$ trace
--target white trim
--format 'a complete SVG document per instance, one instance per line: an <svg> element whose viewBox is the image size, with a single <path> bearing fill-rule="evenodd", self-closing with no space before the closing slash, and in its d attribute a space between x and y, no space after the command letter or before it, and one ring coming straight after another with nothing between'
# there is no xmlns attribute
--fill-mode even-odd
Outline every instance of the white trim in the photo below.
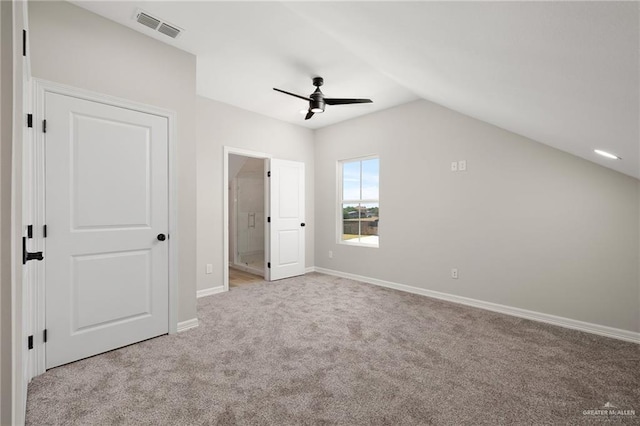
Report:
<svg viewBox="0 0 640 426"><path fill-rule="evenodd" d="M265 273L264 269L268 269L267 268L263 268L263 270L240 264L230 264L229 267L230 268L238 270L249 273L255 275L260 276L264 278L265 277Z"/></svg>
<svg viewBox="0 0 640 426"><path fill-rule="evenodd" d="M199 326L199 320L196 318L192 318L192 319L180 322L177 323L177 333L182 332L195 328Z"/></svg>
<svg viewBox="0 0 640 426"><path fill-rule="evenodd" d="M22 30L28 31L27 3L13 0L10 7L9 28L12 39L12 61L11 84L9 88L13 95L11 122L5 124L11 126L11 160L10 229L11 251L2 255L11 257L11 277L10 350L10 394L11 402L9 407L11 424L24 424L26 413L27 392L28 384L34 374L34 358L27 348L26 339L33 325L33 302L32 279L27 282L26 267L21 263L22 249L22 237L26 231L24 220L26 212L25 187L32 182L25 182L26 175L30 170L24 166L31 159L27 157L31 150L24 148L30 145L30 135L25 124L25 114L30 106L28 98L30 71L30 53L26 56L22 56ZM8 361L3 359L3 363Z"/></svg>
<svg viewBox="0 0 640 426"><path fill-rule="evenodd" d="M34 124L35 148L36 159L43 161L44 157L44 134L40 131L45 111L45 93L54 93L133 110L166 118L168 123L168 195L169 221L168 225L169 263L169 278L168 329L169 335L178 332L178 247L179 235L178 231L177 162L177 115L175 111L144 104L71 86L34 78L33 85L34 103L35 107L33 120ZM40 232L45 221L44 190L44 177L41 172L37 184L34 227L34 240L38 245L39 250L44 248L45 242ZM45 357L44 343L42 339L34 338L34 346L36 358L36 364L35 375L44 373ZM38 314L38 327L44 328L44 322L45 302L44 291L40 290L35 292L34 306ZM46 265L46 261L38 267L41 272L36 276L37 281L36 286L40 289L44 289L44 269ZM42 334L37 330L34 336Z"/></svg>
<svg viewBox="0 0 640 426"><path fill-rule="evenodd" d="M305 274L316 272L316 268L313 266L305 268Z"/></svg>
<svg viewBox="0 0 640 426"><path fill-rule="evenodd" d="M348 246L362 247L378 249L379 247L379 241L377 244L369 243L356 242L349 240L340 240L337 244Z"/></svg>
<svg viewBox="0 0 640 426"><path fill-rule="evenodd" d="M179 268L179 237L178 214L178 172L177 157L178 133L177 112L164 109L168 122L169 149L168 154L168 185L169 221L168 225L169 261L169 305L168 310L169 334L178 333Z"/></svg>
<svg viewBox="0 0 640 426"><path fill-rule="evenodd" d="M363 276L319 267L315 267L315 271L321 273L359 281L379 286L398 290L469 306L517 317L550 324L593 334L640 344L640 333L567 318L508 306L459 296L377 279Z"/></svg>
<svg viewBox="0 0 640 426"><path fill-rule="evenodd" d="M197 298L200 298L228 291L224 289L224 286L217 286L219 287L215 287L199 290L197 292Z"/></svg>
<svg viewBox="0 0 640 426"><path fill-rule="evenodd" d="M244 156L263 159L268 159L273 158L271 154L264 153L238 148L227 146L223 146L223 224L223 265L230 265L229 250L229 182L228 173L229 175L229 154ZM223 269L223 291L229 291L229 275L228 266ZM269 242L269 228L265 226L265 266L267 265ZM268 203L270 195L266 189L269 183L268 179L265 179L265 215L269 216ZM270 281L269 271L266 267L264 277L266 281Z"/></svg>

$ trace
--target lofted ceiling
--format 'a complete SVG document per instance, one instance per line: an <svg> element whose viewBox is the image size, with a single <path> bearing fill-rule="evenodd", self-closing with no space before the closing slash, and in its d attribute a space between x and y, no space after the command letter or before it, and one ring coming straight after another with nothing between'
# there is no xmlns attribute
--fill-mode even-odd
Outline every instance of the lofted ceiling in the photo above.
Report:
<svg viewBox="0 0 640 426"><path fill-rule="evenodd" d="M640 179L640 33L639 28L640 2L482 2L304 1L298 2L74 1L73 3L150 36L197 55L197 94L308 128L318 128L422 98ZM365 97L373 99L372 105L328 106L326 112L304 122L305 101L274 92L273 87L304 95L312 93L311 77L324 76L323 91L327 97ZM171 39L134 21L138 8L185 30L177 39ZM616 154L623 160L610 160L593 153L596 148Z"/></svg>

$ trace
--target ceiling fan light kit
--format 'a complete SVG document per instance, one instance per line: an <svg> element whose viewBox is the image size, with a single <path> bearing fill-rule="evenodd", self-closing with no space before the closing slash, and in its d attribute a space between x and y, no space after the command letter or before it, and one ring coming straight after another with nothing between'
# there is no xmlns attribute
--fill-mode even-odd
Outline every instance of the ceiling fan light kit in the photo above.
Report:
<svg viewBox="0 0 640 426"><path fill-rule="evenodd" d="M309 104L310 106L310 111L316 113L320 113L324 112L325 107L325 103L322 98L315 98L314 100L313 96Z"/></svg>
<svg viewBox="0 0 640 426"><path fill-rule="evenodd" d="M316 87L315 91L307 97L299 95L275 88L273 90L295 97L305 100L309 102L309 107L305 119L306 120L310 119L315 113L323 113L326 105L342 105L364 103L372 103L372 100L368 99L342 98L325 98L324 95L320 89L324 82L323 77L315 77L312 81L314 86Z"/></svg>

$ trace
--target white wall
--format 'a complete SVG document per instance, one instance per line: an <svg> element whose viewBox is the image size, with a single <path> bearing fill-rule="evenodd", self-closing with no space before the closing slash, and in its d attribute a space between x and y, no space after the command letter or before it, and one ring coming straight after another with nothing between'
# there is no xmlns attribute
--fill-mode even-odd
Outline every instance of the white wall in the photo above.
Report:
<svg viewBox="0 0 640 426"><path fill-rule="evenodd" d="M640 331L639 224L640 181L426 101L412 103L317 130L315 139L316 223L316 266L325 268L632 331ZM380 249L336 244L336 161L369 154L380 155ZM450 162L467 159L468 171L451 173ZM449 270L459 268L460 279L452 281ZM328 250L333 250L334 258L328 259Z"/></svg>
<svg viewBox="0 0 640 426"><path fill-rule="evenodd" d="M198 213L197 268L198 291L223 286L223 228L223 193L228 189L223 187L223 147L227 146L271 154L275 158L304 162L306 173L306 220L308 224L306 234L306 266L313 266L314 255L314 163L313 132L308 129L269 118L209 99L198 97L197 102ZM213 264L213 274L206 274L206 263Z"/></svg>
<svg viewBox="0 0 640 426"><path fill-rule="evenodd" d="M178 139L177 143L179 258L179 288L178 321L185 321L195 317L196 269L196 231L195 68L196 64L194 56L146 36L66 2L29 2L32 76L172 110L177 112Z"/></svg>

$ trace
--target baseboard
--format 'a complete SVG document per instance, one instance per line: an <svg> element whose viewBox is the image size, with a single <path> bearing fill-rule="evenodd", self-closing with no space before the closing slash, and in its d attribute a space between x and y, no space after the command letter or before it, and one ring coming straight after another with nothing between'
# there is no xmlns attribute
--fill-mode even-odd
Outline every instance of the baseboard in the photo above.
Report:
<svg viewBox="0 0 640 426"><path fill-rule="evenodd" d="M247 272L254 275L264 276L265 271L239 264L232 264L234 265L229 265L229 268Z"/></svg>
<svg viewBox="0 0 640 426"><path fill-rule="evenodd" d="M305 274L311 273L316 271L316 269L313 265L312 267L307 267L305 270Z"/></svg>
<svg viewBox="0 0 640 426"><path fill-rule="evenodd" d="M314 267L315 272L351 279L379 286L398 290L483 309L522 318L550 324L594 334L640 344L640 333L581 321L563 317L517 308L445 293L420 288L358 275L319 267Z"/></svg>
<svg viewBox="0 0 640 426"><path fill-rule="evenodd" d="M212 295L219 293L224 292L224 286L220 286L218 287L214 287L201 290L197 290L197 298L199 298Z"/></svg>
<svg viewBox="0 0 640 426"><path fill-rule="evenodd" d="M192 319L178 323L177 328L177 332L182 332L199 326L199 322L197 318L192 318Z"/></svg>

